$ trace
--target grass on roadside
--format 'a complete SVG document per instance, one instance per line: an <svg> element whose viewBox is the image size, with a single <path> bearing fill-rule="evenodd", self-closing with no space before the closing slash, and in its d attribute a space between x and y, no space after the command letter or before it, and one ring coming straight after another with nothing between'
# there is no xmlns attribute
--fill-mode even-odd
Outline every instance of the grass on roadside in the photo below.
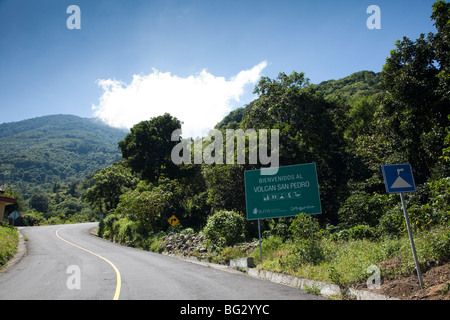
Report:
<svg viewBox="0 0 450 320"><path fill-rule="evenodd" d="M380 267L382 277L414 273L415 267L408 236L407 235L398 239L368 240L333 241L326 239L293 243L291 240L283 244L279 238L273 237L264 240L262 244L263 252L263 263L257 266L262 269L290 274L299 277L328 282L344 286L360 283L364 283L373 272L368 271L368 266L375 265ZM414 236L416 248L421 267L424 271L430 262L450 259L450 228L437 228L430 231L419 233ZM259 249L252 253L257 264L260 260ZM386 263L392 261L396 263Z"/></svg>
<svg viewBox="0 0 450 320"><path fill-rule="evenodd" d="M19 237L18 232L14 229L7 227L0 227L0 268L11 258L13 257L16 251Z"/></svg>

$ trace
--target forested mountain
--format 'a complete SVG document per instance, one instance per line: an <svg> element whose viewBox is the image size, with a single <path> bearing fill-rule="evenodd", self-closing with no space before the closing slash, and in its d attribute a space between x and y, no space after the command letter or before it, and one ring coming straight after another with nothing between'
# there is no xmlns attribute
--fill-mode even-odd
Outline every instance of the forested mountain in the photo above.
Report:
<svg viewBox="0 0 450 320"><path fill-rule="evenodd" d="M375 73L371 71L359 71L341 79L324 81L317 85L313 85L318 91L322 92L327 99L338 93L344 98L358 99L362 97L370 96L381 92L381 83L382 77L381 73Z"/></svg>
<svg viewBox="0 0 450 320"><path fill-rule="evenodd" d="M67 183L83 178L88 174L107 166L116 161L120 160L121 156L117 143L126 135L124 131L110 127L96 120L69 115L51 115L17 122L0 124L0 183L3 188L10 188L21 194L25 199L36 193L50 190L57 183Z"/></svg>
<svg viewBox="0 0 450 320"><path fill-rule="evenodd" d="M371 116L373 116L374 109L367 106L368 102L375 99L382 91L381 86L382 77L380 73L376 73L372 71L359 71L340 79L324 81L318 84L313 84L309 86L313 88L324 95L325 99L340 98L345 100L349 103L356 106L355 108L364 109ZM245 107L238 108L232 111L221 120L215 127L217 129L238 128L243 119L245 113L253 107L253 102ZM359 106L363 101L366 105L362 107Z"/></svg>

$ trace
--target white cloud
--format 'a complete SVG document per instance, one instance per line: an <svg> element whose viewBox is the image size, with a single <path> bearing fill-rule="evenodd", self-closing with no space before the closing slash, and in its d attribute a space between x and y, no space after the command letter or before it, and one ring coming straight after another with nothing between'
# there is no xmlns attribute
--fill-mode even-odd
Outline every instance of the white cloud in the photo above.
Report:
<svg viewBox="0 0 450 320"><path fill-rule="evenodd" d="M244 70L228 80L223 77L215 76L203 69L198 75L181 78L168 72L163 73L155 69L148 75L134 75L132 82L128 85L120 81L109 79L98 80L98 84L104 91L97 106L91 106L95 111L95 116L112 126L130 128L139 122L165 113L169 113L184 123L182 127L184 138L191 137L204 136L208 130L213 128L226 114L232 110L233 102L239 102L247 84L255 84L261 76L262 70L267 66L267 62L263 61L249 70Z"/></svg>

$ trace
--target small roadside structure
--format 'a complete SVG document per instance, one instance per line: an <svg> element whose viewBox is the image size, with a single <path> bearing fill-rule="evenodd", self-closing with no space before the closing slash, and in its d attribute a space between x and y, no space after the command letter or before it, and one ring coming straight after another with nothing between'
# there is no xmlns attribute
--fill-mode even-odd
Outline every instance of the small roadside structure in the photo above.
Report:
<svg viewBox="0 0 450 320"><path fill-rule="evenodd" d="M3 196L3 195L5 192L4 190L0 188L0 225L4 224L3 223L3 221L5 209L6 206L9 205L15 204L15 199Z"/></svg>

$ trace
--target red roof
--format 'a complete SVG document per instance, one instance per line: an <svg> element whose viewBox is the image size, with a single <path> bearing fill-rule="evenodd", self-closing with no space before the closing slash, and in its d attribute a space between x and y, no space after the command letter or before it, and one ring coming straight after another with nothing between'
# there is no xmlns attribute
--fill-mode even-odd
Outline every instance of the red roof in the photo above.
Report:
<svg viewBox="0 0 450 320"><path fill-rule="evenodd" d="M4 202L8 203L13 204L15 203L15 199L6 197L0 196L0 202Z"/></svg>

